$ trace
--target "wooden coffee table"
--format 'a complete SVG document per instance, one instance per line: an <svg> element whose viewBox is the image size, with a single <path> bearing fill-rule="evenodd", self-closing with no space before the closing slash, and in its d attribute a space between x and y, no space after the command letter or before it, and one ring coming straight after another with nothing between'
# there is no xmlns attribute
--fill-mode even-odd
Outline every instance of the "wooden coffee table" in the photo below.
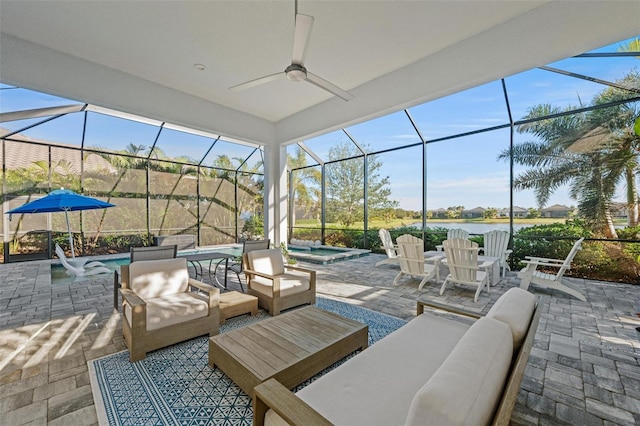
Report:
<svg viewBox="0 0 640 426"><path fill-rule="evenodd" d="M358 322L313 306L309 306L209 338L209 365L213 368L218 367L238 385L246 393L252 397L254 387L270 378L274 378L290 389L310 378L327 367L356 350L368 348L368 326Z"/></svg>

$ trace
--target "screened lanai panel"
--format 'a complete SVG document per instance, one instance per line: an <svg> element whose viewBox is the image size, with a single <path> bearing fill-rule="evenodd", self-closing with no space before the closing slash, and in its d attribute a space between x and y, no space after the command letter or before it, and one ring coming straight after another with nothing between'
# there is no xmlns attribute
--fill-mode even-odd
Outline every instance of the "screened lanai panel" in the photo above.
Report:
<svg viewBox="0 0 640 426"><path fill-rule="evenodd" d="M150 205L149 209L150 221L150 230L153 235L197 234L197 197L192 199L176 198L169 198L165 199L159 198L150 198Z"/></svg>
<svg viewBox="0 0 640 426"><path fill-rule="evenodd" d="M197 183L198 179L197 172L197 167L176 163L149 160L150 174L150 185L149 191L152 196L188 196L197 194Z"/></svg>
<svg viewBox="0 0 640 426"><path fill-rule="evenodd" d="M357 143L363 146L368 153L373 153L391 148L413 144L421 142L421 139L404 111L394 113L347 128L348 131Z"/></svg>
<svg viewBox="0 0 640 426"><path fill-rule="evenodd" d="M109 237L138 237L128 240L136 243L143 240L147 233L146 199L141 198L117 197L103 197L93 194L85 192L85 195L92 196L115 205L115 207L104 209L87 211L83 212L83 223L85 236L95 240L96 237L102 237L109 241Z"/></svg>
<svg viewBox="0 0 640 426"><path fill-rule="evenodd" d="M51 218L50 214L43 213L41 214L21 214L11 215L10 219L8 214L3 219L8 218L7 228L10 240L20 238L28 232L35 230L44 230L49 229L49 225ZM6 199L4 204L5 208L5 212L23 205L29 202L34 201L46 195L46 194L22 195L14 198Z"/></svg>
<svg viewBox="0 0 640 426"><path fill-rule="evenodd" d="M611 83L627 86L632 89L636 89L632 81L637 81L638 69L640 62L637 57L597 57L595 58L570 58L548 65L551 67L577 74ZM638 96L638 92L628 91L628 97ZM602 83L601 89L607 88L606 84ZM585 103L592 99L584 99Z"/></svg>
<svg viewBox="0 0 640 426"><path fill-rule="evenodd" d="M215 144L204 160L203 165L223 168L230 170L235 170L250 157L252 158L251 164L245 164L242 171L259 171L250 167L255 167L260 158L253 156L256 147L254 147L233 143L220 139Z"/></svg>
<svg viewBox="0 0 640 426"><path fill-rule="evenodd" d="M423 182L423 146L419 145L414 147L402 149L375 155L369 157L368 166L368 207L369 229L375 229L415 225L421 229L421 221Z"/></svg>
<svg viewBox="0 0 640 426"><path fill-rule="evenodd" d="M157 235L170 235L184 233L193 233L197 223L197 169L193 167L172 163L156 161L150 161L149 183L150 203L150 220L152 232Z"/></svg>
<svg viewBox="0 0 640 426"><path fill-rule="evenodd" d="M21 132L21 135L42 143L56 143L75 146L79 148L82 143L84 120L84 112L76 112L67 114L42 123ZM42 117L34 121L44 121L48 117Z"/></svg>
<svg viewBox="0 0 640 426"><path fill-rule="evenodd" d="M0 166L1 168L4 164L4 141L0 139ZM0 235L4 235L4 220L0 220ZM0 214L2 214L3 219L5 210L3 205L1 208L0 206ZM3 254L0 255L0 256L3 256ZM3 262L4 258L2 257Z"/></svg>
<svg viewBox="0 0 640 426"><path fill-rule="evenodd" d="M414 107L409 109L410 113L423 136L427 141L449 136L462 134L501 125L508 125L509 119L502 87L500 81L496 81L470 89Z"/></svg>
<svg viewBox="0 0 640 426"><path fill-rule="evenodd" d="M215 140L208 137L167 128L163 128L157 141L156 148L160 150L158 158L164 158L194 164L199 164Z"/></svg>
<svg viewBox="0 0 640 426"><path fill-rule="evenodd" d="M240 169L241 171L257 173L264 173L264 155L262 149L255 149L251 155L247 158L245 162Z"/></svg>
<svg viewBox="0 0 640 426"><path fill-rule="evenodd" d="M146 221L144 218L144 210L137 212L133 212L127 205L125 199L102 197L94 197L100 200L106 202L116 205L116 207L105 209L86 210L82 212L82 228L85 238L91 243L95 243L96 236L105 236L115 234L125 235L142 230L146 230ZM129 213L131 217L125 216L125 212ZM141 216L143 219L141 222L137 216ZM140 223L144 223L141 228Z"/></svg>
<svg viewBox="0 0 640 426"><path fill-rule="evenodd" d="M321 175L322 171L320 166L316 166L293 170L290 175L289 189L290 211L290 238L315 241L321 238L320 230L321 220Z"/></svg>
<svg viewBox="0 0 640 426"><path fill-rule="evenodd" d="M0 84L0 112L10 112L69 105L82 104L78 102L47 94L4 84Z"/></svg>
<svg viewBox="0 0 640 426"><path fill-rule="evenodd" d="M551 105L554 109L550 109L549 113L576 109L589 103L594 96L606 87L597 83L560 74L540 69L535 69L514 75L505 79L512 114L515 121L529 118L531 112L544 110L545 105Z"/></svg>
<svg viewBox="0 0 640 426"><path fill-rule="evenodd" d="M114 154L105 154L101 153L85 152L84 159L84 180L83 185L85 190L97 194L102 194L106 196L123 196L125 193L134 198L140 197L146 197L147 189L147 177L145 168L146 160L139 158L125 156Z"/></svg>
<svg viewBox="0 0 640 426"><path fill-rule="evenodd" d="M10 138L24 140L28 139L20 135L20 133L14 134L14 132L19 132L31 126L36 125L44 120L42 117L25 119L18 120L14 120L0 123L0 137L4 137L11 134Z"/></svg>
<svg viewBox="0 0 640 426"><path fill-rule="evenodd" d="M148 154L149 150L153 145L159 131L159 127L154 125L90 111L87 114L87 121L84 146L86 148L91 148L113 152L122 151L132 154Z"/></svg>
<svg viewBox="0 0 640 426"><path fill-rule="evenodd" d="M53 146L51 149L51 189L57 189L64 188L79 192L81 189L81 183L80 179L81 173L81 151L77 149L60 148Z"/></svg>
<svg viewBox="0 0 640 426"><path fill-rule="evenodd" d="M327 134L310 139L304 141L305 145L323 161L328 161L342 159L354 155L363 155L348 137L341 129Z"/></svg>
<svg viewBox="0 0 640 426"><path fill-rule="evenodd" d="M238 218L238 226L237 233L241 238L250 239L262 239L264 234L263 227L263 217L262 213L264 208L263 185L263 176L251 174L239 173L238 176L237 200Z"/></svg>
<svg viewBox="0 0 640 426"><path fill-rule="evenodd" d="M325 165L326 195L326 227L339 229L344 228L363 229L364 211L364 187L365 183L364 162L364 158L356 158L348 160L343 160Z"/></svg>
<svg viewBox="0 0 640 426"><path fill-rule="evenodd" d="M539 181L542 185L544 175L562 179L566 177L554 172L552 168L533 165L522 165L519 160L528 153L523 144L531 146L540 145L543 141L530 133L516 132L514 136L514 148L516 154L514 158L514 188L513 192L514 208L514 217L522 217L537 218L538 224L548 224L566 220L569 216L569 212L573 212L576 203L570 196L570 184L562 184L550 191L547 200L541 205L536 196L536 188L541 186L534 184ZM572 152L560 150L553 163L557 166L571 164L580 157ZM540 123L541 126L556 126L567 120L556 119ZM515 230L520 230L524 226L516 225Z"/></svg>
<svg viewBox="0 0 640 426"><path fill-rule="evenodd" d="M5 165L6 169L5 178L5 196L45 193L49 192L49 146L37 145L6 140L3 142L5 146Z"/></svg>
<svg viewBox="0 0 640 426"><path fill-rule="evenodd" d="M214 169L203 169L204 171L201 177L200 190L201 245L221 244L235 242L236 219L235 210L235 195L234 174L221 172Z"/></svg>
<svg viewBox="0 0 640 426"><path fill-rule="evenodd" d="M427 144L427 184L426 195L428 215L427 228L462 228L473 234L480 234L493 229L509 230L508 217L501 217L500 213L509 208L509 161L497 159L501 153L509 147L509 128L435 143ZM472 222L485 217L493 219L496 224L477 224Z"/></svg>
<svg viewBox="0 0 640 426"><path fill-rule="evenodd" d="M295 169L304 167L309 166L317 165L319 163L302 148L299 145L296 144L287 146L287 164L290 169Z"/></svg>

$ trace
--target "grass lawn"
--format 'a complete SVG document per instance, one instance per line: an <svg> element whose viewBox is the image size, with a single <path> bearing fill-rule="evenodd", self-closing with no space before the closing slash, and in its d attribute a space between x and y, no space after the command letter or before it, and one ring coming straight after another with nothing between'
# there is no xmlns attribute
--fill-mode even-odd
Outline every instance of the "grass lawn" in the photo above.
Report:
<svg viewBox="0 0 640 426"><path fill-rule="evenodd" d="M509 218L495 219L474 218L476 219L427 219L427 227L437 227L439 223L467 223L490 224L505 224L509 223ZM420 223L422 219L403 218L405 219L379 220L369 220L369 229L388 228L395 228L405 226L410 226L416 223ZM534 225L560 223L564 223L566 219L562 218L544 218L526 219L514 218L514 224L527 224ZM317 228L321 227L320 222L312 219L307 220L298 220L295 225L296 227ZM344 225L337 223L326 223L326 229L344 229ZM364 222L356 222L347 229L359 230L364 229Z"/></svg>

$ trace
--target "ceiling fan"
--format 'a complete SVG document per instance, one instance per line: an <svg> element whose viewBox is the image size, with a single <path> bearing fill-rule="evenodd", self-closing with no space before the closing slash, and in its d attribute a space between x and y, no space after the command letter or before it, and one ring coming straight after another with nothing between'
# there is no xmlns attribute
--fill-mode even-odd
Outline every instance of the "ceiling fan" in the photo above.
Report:
<svg viewBox="0 0 640 426"><path fill-rule="evenodd" d="M306 52L314 19L314 17L297 13L297 0L295 2L295 21L292 60L291 64L282 72L265 76L236 85L228 89L235 91L240 91L273 81L285 76L291 81L297 82L304 81L308 82L329 92L341 98L346 101L353 99L353 95L330 82L308 71L304 64Z"/></svg>

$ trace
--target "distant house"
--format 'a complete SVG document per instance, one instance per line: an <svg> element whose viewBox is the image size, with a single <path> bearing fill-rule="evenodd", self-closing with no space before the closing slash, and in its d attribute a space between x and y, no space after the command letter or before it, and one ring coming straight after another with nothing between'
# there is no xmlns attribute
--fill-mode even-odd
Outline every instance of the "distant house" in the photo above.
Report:
<svg viewBox="0 0 640 426"><path fill-rule="evenodd" d="M442 208L438 208L438 209L432 211L432 218L442 219L446 219L447 217L447 210Z"/></svg>
<svg viewBox="0 0 640 426"><path fill-rule="evenodd" d="M612 203L610 207L611 214L613 218L622 219L624 219L628 218L628 212L627 205L624 203Z"/></svg>
<svg viewBox="0 0 640 426"><path fill-rule="evenodd" d="M554 205L540 210L542 217L549 218L565 218L569 216L569 215L574 209L563 205L555 204Z"/></svg>
<svg viewBox="0 0 640 426"><path fill-rule="evenodd" d="M469 210L463 210L462 213L462 218L482 218L484 214L485 210L485 209L481 207L477 207Z"/></svg>
<svg viewBox="0 0 640 426"><path fill-rule="evenodd" d="M526 218L528 214L528 209L522 208L523 207L514 206L513 209L513 217L516 218ZM498 217L501 218L509 218L510 216L510 209L508 208L505 208L498 210Z"/></svg>

